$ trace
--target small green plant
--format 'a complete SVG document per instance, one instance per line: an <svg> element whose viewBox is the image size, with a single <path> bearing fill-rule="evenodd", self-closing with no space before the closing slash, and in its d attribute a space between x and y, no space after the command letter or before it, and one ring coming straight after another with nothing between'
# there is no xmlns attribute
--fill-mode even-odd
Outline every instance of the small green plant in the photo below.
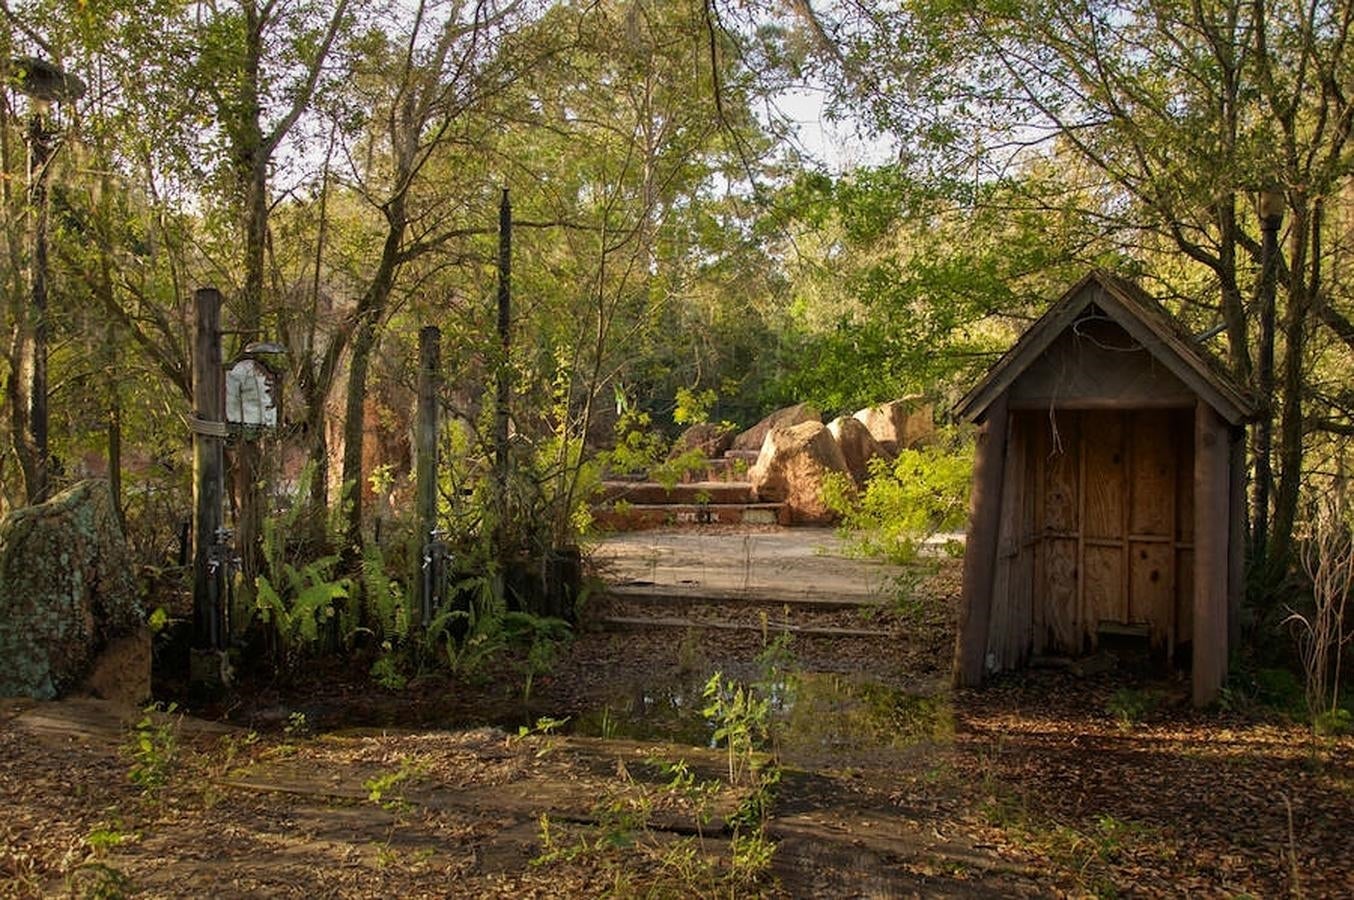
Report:
<svg viewBox="0 0 1354 900"><path fill-rule="evenodd" d="M400 661L390 642L386 641L382 643L381 653L373 663L370 672L371 677L378 685L387 690L394 691L403 690L407 684L407 679L401 670Z"/></svg>
<svg viewBox="0 0 1354 900"><path fill-rule="evenodd" d="M288 716L288 721L286 726L284 726L284 733L291 738L303 737L308 736L311 732L311 726L307 716L303 711L292 711Z"/></svg>
<svg viewBox="0 0 1354 900"><path fill-rule="evenodd" d="M153 704L143 709L143 715L131 730L125 750L133 761L128 772L128 779L141 789L144 795L152 796L168 782L178 762L179 750L178 734L179 722L176 716L177 704L171 703L167 706Z"/></svg>
<svg viewBox="0 0 1354 900"><path fill-rule="evenodd" d="M84 841L94 856L100 858L106 855L108 851L137 838L135 834L124 831L121 822L114 821L94 826L84 837Z"/></svg>
<svg viewBox="0 0 1354 900"><path fill-rule="evenodd" d="M426 773L428 768L425 762L407 758L401 760L399 767L395 770L378 775L364 781L363 786L368 792L368 800L389 811L401 811L409 806L405 801L402 790L396 793L396 788L401 788L409 781ZM395 797L389 797L394 792Z"/></svg>
<svg viewBox="0 0 1354 900"><path fill-rule="evenodd" d="M1151 690L1130 688L1118 688L1105 705L1105 711L1114 717L1122 730L1128 730L1145 716L1159 706L1162 698L1159 692Z"/></svg>
<svg viewBox="0 0 1354 900"><path fill-rule="evenodd" d="M519 725L517 736L518 740L537 735L552 735L569 722L569 717L560 719L544 716L538 718L532 726Z"/></svg>
<svg viewBox="0 0 1354 900"><path fill-rule="evenodd" d="M727 748L729 783L733 785L742 785L752 772L754 751L769 735L770 700L759 696L751 689L725 678L720 672L715 672L706 683L702 693L706 703L702 713L716 725L712 737L716 744L723 743Z"/></svg>
<svg viewBox="0 0 1354 900"><path fill-rule="evenodd" d="M1313 729L1317 735L1329 737L1336 737L1354 733L1354 716L1349 709L1341 707L1320 712L1313 718Z"/></svg>

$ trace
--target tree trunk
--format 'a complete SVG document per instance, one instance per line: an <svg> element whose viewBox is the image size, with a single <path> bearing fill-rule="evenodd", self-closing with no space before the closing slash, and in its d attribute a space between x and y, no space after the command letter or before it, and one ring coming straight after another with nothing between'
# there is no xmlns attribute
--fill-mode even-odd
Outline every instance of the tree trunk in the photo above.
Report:
<svg viewBox="0 0 1354 900"><path fill-rule="evenodd" d="M1295 203L1292 227L1292 252L1288 290L1288 300L1283 327L1285 347L1283 371L1283 395L1280 421L1279 450L1280 475L1275 495L1271 553L1275 566L1288 566L1292 548L1292 537L1300 496L1303 455L1304 420L1302 406L1304 384L1305 336L1313 292L1319 289L1320 257L1319 253L1321 204L1317 202L1310 207L1305 203ZM1310 286L1307 281L1307 268L1309 257L1312 270Z"/></svg>
<svg viewBox="0 0 1354 900"><path fill-rule="evenodd" d="M362 444L365 430L364 403L369 365L393 286L407 220L406 208L403 195L390 202L386 212L388 228L381 259L376 274L359 303L356 313L357 326L350 361L345 406L342 482L347 508L343 551L347 561L353 565L360 559L362 543L364 474L362 468Z"/></svg>

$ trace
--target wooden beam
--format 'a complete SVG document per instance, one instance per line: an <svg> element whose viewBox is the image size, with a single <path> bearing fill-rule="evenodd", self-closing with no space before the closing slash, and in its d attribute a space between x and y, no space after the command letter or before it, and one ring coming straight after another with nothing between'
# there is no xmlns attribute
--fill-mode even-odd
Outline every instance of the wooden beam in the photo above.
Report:
<svg viewBox="0 0 1354 900"><path fill-rule="evenodd" d="M1241 646L1241 609L1245 591L1245 543L1247 531L1246 462L1246 433L1244 425L1230 429L1229 483L1230 499L1230 533L1228 551L1228 647L1233 648Z"/></svg>
<svg viewBox="0 0 1354 900"><path fill-rule="evenodd" d="M195 292L195 336L193 362L194 421L202 421L209 427L193 428L193 489L194 511L193 547L194 575L193 581L194 613L193 646L194 650L219 650L225 648L224 618L217 574L212 567L211 551L223 522L224 466L224 375L222 363L220 316L221 294L215 288L203 288Z"/></svg>
<svg viewBox="0 0 1354 900"><path fill-rule="evenodd" d="M1229 518L1232 488L1229 476L1231 453L1228 424L1202 398L1196 407L1195 422L1194 508L1195 532L1193 619L1193 701L1196 706L1206 706L1216 700L1227 673L1228 659L1228 599L1230 566L1229 547L1233 530Z"/></svg>
<svg viewBox="0 0 1354 900"><path fill-rule="evenodd" d="M988 407L977 441L964 564L964 570L953 676L955 687L975 686L981 683L984 671L996 560L1003 477L1009 423L1007 393L1003 392Z"/></svg>
<svg viewBox="0 0 1354 900"><path fill-rule="evenodd" d="M416 558L421 567L423 547L432 541L437 525L437 491L440 365L440 329L430 325L422 328L419 334L419 364L415 437L415 509L419 530ZM415 577L422 622L427 627L436 611L433 606L435 598L429 595L430 579Z"/></svg>

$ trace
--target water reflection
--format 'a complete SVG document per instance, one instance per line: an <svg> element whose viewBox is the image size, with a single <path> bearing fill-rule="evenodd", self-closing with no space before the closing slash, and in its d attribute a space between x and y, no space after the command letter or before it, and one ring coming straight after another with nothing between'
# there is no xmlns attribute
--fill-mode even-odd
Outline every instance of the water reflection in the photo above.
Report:
<svg viewBox="0 0 1354 900"><path fill-rule="evenodd" d="M897 749L924 742L948 741L953 732L953 719L948 697L911 693L888 685L827 673L798 673L774 680L753 684L753 690L770 700L772 738L777 748L792 755L880 749ZM670 742L713 748L716 722L704 713L709 704L703 694L708 678L661 685L629 685L599 707L573 717L568 728L575 734L598 737Z"/></svg>

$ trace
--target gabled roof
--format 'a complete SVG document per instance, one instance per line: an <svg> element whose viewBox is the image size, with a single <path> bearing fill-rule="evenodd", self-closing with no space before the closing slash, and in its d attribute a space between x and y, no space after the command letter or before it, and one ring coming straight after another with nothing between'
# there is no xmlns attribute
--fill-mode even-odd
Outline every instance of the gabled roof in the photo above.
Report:
<svg viewBox="0 0 1354 900"><path fill-rule="evenodd" d="M1255 403L1215 357L1203 348L1174 316L1137 285L1101 270L1092 270L1062 295L995 364L955 407L956 414L969 421L979 420L990 404L1048 349L1053 342L1093 304L1125 330L1157 360L1229 422L1237 425L1255 416Z"/></svg>

